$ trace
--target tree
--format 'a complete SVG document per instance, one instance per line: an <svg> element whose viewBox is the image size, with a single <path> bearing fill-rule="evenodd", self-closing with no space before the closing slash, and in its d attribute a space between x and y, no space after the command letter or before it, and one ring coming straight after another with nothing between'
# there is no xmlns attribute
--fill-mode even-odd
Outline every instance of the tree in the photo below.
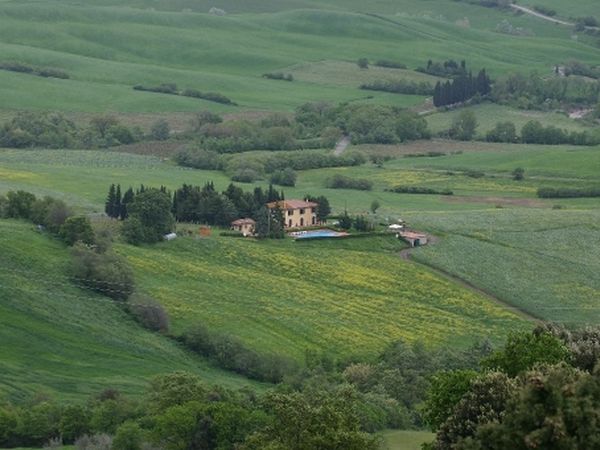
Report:
<svg viewBox="0 0 600 450"><path fill-rule="evenodd" d="M369 65L368 59L363 57L364 58L360 58L357 60L357 64L360 69L368 69Z"/></svg>
<svg viewBox="0 0 600 450"><path fill-rule="evenodd" d="M90 410L80 405L69 405L63 409L60 420L59 429L61 435L65 443L68 444L75 442L76 439L90 432Z"/></svg>
<svg viewBox="0 0 600 450"><path fill-rule="evenodd" d="M344 211L344 214L339 217L339 227L343 229L348 230L352 227L352 219L347 213L347 211Z"/></svg>
<svg viewBox="0 0 600 450"><path fill-rule="evenodd" d="M470 370L455 370L453 371L444 371L436 373L431 380L431 384L422 411L422 415L424 419L430 426L432 431L436 431L451 415L456 405L467 391L469 391L472 380L477 377L477 372Z"/></svg>
<svg viewBox="0 0 600 450"><path fill-rule="evenodd" d="M381 206L380 202L376 199L374 200L373 200L370 206L370 209L373 214L376 214L376 212L380 207Z"/></svg>
<svg viewBox="0 0 600 450"><path fill-rule="evenodd" d="M90 220L84 216L74 216L68 218L60 228L60 232L59 233L61 237L68 245L72 246L77 242L81 242L89 245L94 244L95 240L94 232Z"/></svg>
<svg viewBox="0 0 600 450"><path fill-rule="evenodd" d="M525 169L519 167L515 169L514 169L512 173L514 181L522 181L524 178Z"/></svg>
<svg viewBox="0 0 600 450"><path fill-rule="evenodd" d="M152 125L150 133L151 138L155 140L162 141L169 139L171 130L170 131L170 126L168 122L164 119L159 119Z"/></svg>
<svg viewBox="0 0 600 450"><path fill-rule="evenodd" d="M479 426L501 420L504 415L507 403L514 391L516 382L503 373L499 372L490 372L472 380L469 389L454 407L451 414L440 427L437 433L434 448L438 450L454 450L461 440L475 435Z"/></svg>
<svg viewBox="0 0 600 450"><path fill-rule="evenodd" d="M140 324L146 328L158 332L167 332L169 328L169 318L167 313L162 306L162 305L152 298L143 294L135 293L128 299L128 309Z"/></svg>
<svg viewBox="0 0 600 450"><path fill-rule="evenodd" d="M273 423L246 440L245 450L269 449L276 450L305 450L309 449L332 450L338 449L351 450L375 450L381 447L377 438L360 431L359 420L357 413L358 402L355 390L350 388L343 388L334 392L320 391L309 393L292 392L288 394L282 393L268 393L265 399L267 409L273 417Z"/></svg>
<svg viewBox="0 0 600 450"><path fill-rule="evenodd" d="M466 141L473 139L478 124L475 115L472 111L468 110L463 110L458 116L454 118L449 132L451 137L454 139Z"/></svg>
<svg viewBox="0 0 600 450"><path fill-rule="evenodd" d="M127 209L129 217L125 222L130 221L126 228L129 231L125 234L132 238L130 242L134 241L151 243L161 241L164 235L170 232L174 224L174 220L171 210L171 200L168 194L157 189L146 189L134 197L134 200L128 205ZM135 229L136 233L129 233L130 229Z"/></svg>
<svg viewBox="0 0 600 450"><path fill-rule="evenodd" d="M543 363L550 364L554 364L568 360L569 356L568 350L562 341L547 331L539 330L532 332L513 333L509 335L507 342L503 348L495 352L483 361L482 365L487 368L502 371L513 377L526 370L531 369L534 365Z"/></svg>
<svg viewBox="0 0 600 450"><path fill-rule="evenodd" d="M490 142L514 143L518 141L518 137L516 131L514 123L508 121L504 122L498 122L493 129L487 132L486 137L486 141Z"/></svg>
<svg viewBox="0 0 600 450"><path fill-rule="evenodd" d="M7 217L12 218L30 219L31 217L33 205L36 199L35 195L28 192L19 190L20 191L9 191L7 194L7 204L5 213Z"/></svg>
<svg viewBox="0 0 600 450"><path fill-rule="evenodd" d="M109 188L109 190L107 198L105 202L105 212L109 217L113 218L115 217L116 195L116 188L115 184L111 184Z"/></svg>
<svg viewBox="0 0 600 450"><path fill-rule="evenodd" d="M128 421L119 426L114 437L112 445L112 450L141 450L144 439L144 432L136 422Z"/></svg>

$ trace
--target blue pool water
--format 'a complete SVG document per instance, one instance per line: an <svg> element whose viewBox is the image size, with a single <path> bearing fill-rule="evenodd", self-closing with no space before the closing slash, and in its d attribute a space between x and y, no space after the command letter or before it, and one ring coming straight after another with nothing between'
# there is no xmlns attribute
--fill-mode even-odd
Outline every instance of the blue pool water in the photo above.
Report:
<svg viewBox="0 0 600 450"><path fill-rule="evenodd" d="M324 230L318 230L302 232L294 235L294 239L303 239L324 238L340 237L348 235L346 233L342 233L331 230L322 229Z"/></svg>

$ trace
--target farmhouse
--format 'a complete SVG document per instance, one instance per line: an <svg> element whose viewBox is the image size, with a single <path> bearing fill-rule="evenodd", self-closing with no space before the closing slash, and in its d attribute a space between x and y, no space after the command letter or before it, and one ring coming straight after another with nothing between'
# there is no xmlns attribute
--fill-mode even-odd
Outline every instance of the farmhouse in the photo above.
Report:
<svg viewBox="0 0 600 450"><path fill-rule="evenodd" d="M241 232L245 236L249 236L254 235L256 222L250 218L244 218L233 221L231 224L231 229L237 231Z"/></svg>
<svg viewBox="0 0 600 450"><path fill-rule="evenodd" d="M422 246L427 244L427 237L425 234L408 231L402 231L399 233L399 237L409 243L411 247L415 247Z"/></svg>
<svg viewBox="0 0 600 450"><path fill-rule="evenodd" d="M317 203L301 200L284 200L276 202L272 202L266 205L271 209L278 208L282 209L285 224L285 228L298 228L316 225L318 224L317 217Z"/></svg>

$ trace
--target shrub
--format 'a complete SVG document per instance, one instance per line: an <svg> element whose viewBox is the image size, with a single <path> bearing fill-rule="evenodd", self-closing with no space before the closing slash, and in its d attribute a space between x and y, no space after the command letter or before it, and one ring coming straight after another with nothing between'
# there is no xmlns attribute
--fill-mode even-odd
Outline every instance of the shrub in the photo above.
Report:
<svg viewBox="0 0 600 450"><path fill-rule="evenodd" d="M81 437L75 441L75 448L78 450L112 450L112 438L107 434L97 434L95 435L85 435Z"/></svg>
<svg viewBox="0 0 600 450"><path fill-rule="evenodd" d="M584 189L566 188L539 188L537 192L537 196L541 198L571 198L600 197L600 188L588 188Z"/></svg>
<svg viewBox="0 0 600 450"><path fill-rule="evenodd" d="M20 191L9 191L6 196L7 200L6 209L5 211L6 217L21 219L31 219L32 216L33 206L36 200L35 195L28 192L19 190Z"/></svg>
<svg viewBox="0 0 600 450"><path fill-rule="evenodd" d="M521 181L524 179L524 175L525 171L524 169L519 167L519 168L514 169L512 173L513 179L516 181Z"/></svg>
<svg viewBox="0 0 600 450"><path fill-rule="evenodd" d="M99 253L88 247L82 244L76 244L72 250L72 273L74 282L82 287L93 290L116 300L125 300L134 292L134 283L133 272L124 258L110 251L103 253Z"/></svg>
<svg viewBox="0 0 600 450"><path fill-rule="evenodd" d="M46 67L48 68L42 68L37 71L37 74L42 77L56 78L63 79L68 79L70 78L69 74L64 71L60 69L52 68Z"/></svg>
<svg viewBox="0 0 600 450"><path fill-rule="evenodd" d="M256 170L249 168L245 169L240 169L236 170L234 174L231 176L231 180L244 183L252 183L260 178L260 174Z"/></svg>
<svg viewBox="0 0 600 450"><path fill-rule="evenodd" d="M293 75L291 74L286 74L279 72L275 72L277 73L266 73L262 75L265 78L275 80L280 80L289 81L289 82L293 81Z"/></svg>
<svg viewBox="0 0 600 450"><path fill-rule="evenodd" d="M326 180L326 187L334 189L344 189L367 190L372 190L373 182L367 179L356 179L342 175L337 174L330 178Z"/></svg>
<svg viewBox="0 0 600 450"><path fill-rule="evenodd" d="M219 93L209 92L202 92L198 90L194 89L186 89L180 94L183 96L193 97L194 98L198 98L218 103L232 105L236 105L233 101L224 95Z"/></svg>
<svg viewBox="0 0 600 450"><path fill-rule="evenodd" d="M167 140L170 136L170 127L167 121L163 119L159 119L152 125L150 133L151 138L155 140L162 141Z"/></svg>
<svg viewBox="0 0 600 450"><path fill-rule="evenodd" d="M167 332L169 328L169 318L167 313L162 306L154 299L146 295L138 293L134 293L128 300L128 309L130 312L142 326L152 331L163 332Z"/></svg>
<svg viewBox="0 0 600 450"><path fill-rule="evenodd" d="M449 134L451 138L464 141L472 140L475 134L476 129L478 125L475 114L471 111L465 110L453 119Z"/></svg>
<svg viewBox="0 0 600 450"><path fill-rule="evenodd" d="M415 186L397 186L385 191L398 193L409 194L418 194L441 195L446 195L448 196L453 195L453 191L448 189L440 190L431 188Z"/></svg>
<svg viewBox="0 0 600 450"><path fill-rule="evenodd" d="M0 70L4 70L17 72L24 73L33 73L35 69L31 66L23 63L18 62L6 61L2 61L0 64Z"/></svg>
<svg viewBox="0 0 600 450"><path fill-rule="evenodd" d="M359 215L354 218L353 223L353 227L358 231L364 232L371 231L375 228L374 227L373 223L366 217L361 215Z"/></svg>
<svg viewBox="0 0 600 450"><path fill-rule="evenodd" d="M180 149L175 155L175 160L179 165L198 169L209 170L223 170L223 161L221 157L218 153L213 151L186 149Z"/></svg>
<svg viewBox="0 0 600 450"><path fill-rule="evenodd" d="M83 216L68 217L60 228L60 236L67 244L71 246L78 242L81 242L89 245L94 244L95 240L94 232L89 219Z"/></svg>
<svg viewBox="0 0 600 450"><path fill-rule="evenodd" d="M32 206L32 210L30 219L36 224L44 225L51 233L58 233L61 227L72 214L70 209L62 200L58 200L48 196L47 196L42 199L37 199Z"/></svg>
<svg viewBox="0 0 600 450"><path fill-rule="evenodd" d="M471 178L477 178L475 179L482 178L486 175L485 174L483 171L475 170L468 170L464 172L464 175Z"/></svg>
<svg viewBox="0 0 600 450"><path fill-rule="evenodd" d="M435 92L433 86L429 83L425 82L421 82L401 80L394 81L388 80L380 80L363 84L359 87L364 90L368 90L388 92L409 95L431 95Z"/></svg>
<svg viewBox="0 0 600 450"><path fill-rule="evenodd" d="M274 172L271 176L270 181L273 184L283 186L288 186L293 187L296 183L297 175L295 171L290 168L285 169Z"/></svg>
<svg viewBox="0 0 600 450"><path fill-rule="evenodd" d="M175 95L179 95L176 83L163 83L155 87L140 85L139 84L134 86L133 89L136 90L153 92L160 93Z"/></svg>
<svg viewBox="0 0 600 450"><path fill-rule="evenodd" d="M203 111L196 113L194 117L191 121L191 127L193 132L199 132L204 125L211 124L215 124L222 123L223 121L222 117L217 114L213 113L209 111Z"/></svg>
<svg viewBox="0 0 600 450"><path fill-rule="evenodd" d="M516 131L514 123L508 121L506 122L498 122L493 129L487 132L486 137L487 142L514 143L518 141L518 137Z"/></svg>
<svg viewBox="0 0 600 450"><path fill-rule="evenodd" d="M405 64L390 60L377 60L374 65L377 66L387 68L403 69L407 69L407 67Z"/></svg>
<svg viewBox="0 0 600 450"><path fill-rule="evenodd" d="M369 63L367 58L360 58L357 60L357 64L359 68L364 69L368 69Z"/></svg>
<svg viewBox="0 0 600 450"><path fill-rule="evenodd" d="M144 437L144 432L136 422L128 421L119 426L113 439L112 446L112 450L141 450Z"/></svg>

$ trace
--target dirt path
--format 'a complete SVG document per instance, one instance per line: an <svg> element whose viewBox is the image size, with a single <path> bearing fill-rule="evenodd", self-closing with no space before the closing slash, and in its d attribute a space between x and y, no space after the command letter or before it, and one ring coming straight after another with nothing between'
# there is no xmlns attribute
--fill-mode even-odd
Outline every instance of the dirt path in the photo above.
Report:
<svg viewBox="0 0 600 450"><path fill-rule="evenodd" d="M409 247L399 251L399 257L405 261L409 261L413 264L422 266L437 275L461 286L477 294L478 294L505 309L509 310L524 319L536 323L543 323L542 320L521 309L511 305L508 303L465 280L444 270L426 263L414 261L411 257L412 253L416 249ZM439 239L435 236L427 233L428 241L428 245L435 245Z"/></svg>
<svg viewBox="0 0 600 450"><path fill-rule="evenodd" d="M535 10L515 4L510 4L511 8L542 19L548 21L558 24L568 26L574 26L573 23L568 22L545 15L535 11Z"/></svg>
<svg viewBox="0 0 600 450"><path fill-rule="evenodd" d="M336 156L340 156L346 149L350 144L351 140L349 136L345 136L339 141L338 141L335 147L334 151L334 155Z"/></svg>

